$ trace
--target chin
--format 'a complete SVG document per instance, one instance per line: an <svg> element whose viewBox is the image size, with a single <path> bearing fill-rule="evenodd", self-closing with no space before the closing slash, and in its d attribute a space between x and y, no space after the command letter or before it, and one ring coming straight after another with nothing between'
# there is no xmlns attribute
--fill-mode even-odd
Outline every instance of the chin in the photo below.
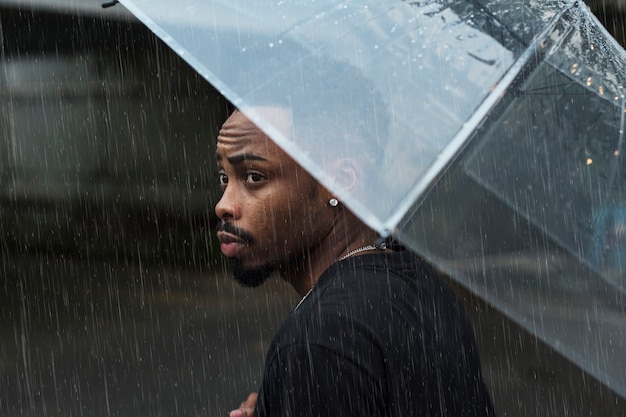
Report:
<svg viewBox="0 0 626 417"><path fill-rule="evenodd" d="M239 284L245 287L257 287L264 283L276 269L274 266L268 265L252 268L245 268L237 258L232 258L232 268L233 276Z"/></svg>

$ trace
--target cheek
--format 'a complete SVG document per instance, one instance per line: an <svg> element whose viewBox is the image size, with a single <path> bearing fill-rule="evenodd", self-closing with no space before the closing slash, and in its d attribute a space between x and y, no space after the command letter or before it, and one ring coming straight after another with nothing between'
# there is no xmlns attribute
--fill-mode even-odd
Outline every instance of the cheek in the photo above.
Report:
<svg viewBox="0 0 626 417"><path fill-rule="evenodd" d="M307 181L301 180L295 185L287 181L279 183L267 190L266 194L258 198L255 203L256 208L254 216L259 222L268 223L267 227L274 228L274 233L278 235L296 234L300 235L316 224L318 216L324 207L324 203L320 201L322 197L313 181Z"/></svg>
<svg viewBox="0 0 626 417"><path fill-rule="evenodd" d="M282 198L279 194L275 193L272 195L268 195L263 201L259 201L255 204L248 207L251 212L251 219L257 232L278 243L282 243L286 237L293 232L290 229L297 218L296 217L295 202Z"/></svg>
<svg viewBox="0 0 626 417"><path fill-rule="evenodd" d="M298 193L297 196L290 198L279 198L273 199L271 204L268 205L264 217L273 231L279 241L290 240L292 236L302 235L305 231L307 232L314 220L311 211L312 202Z"/></svg>

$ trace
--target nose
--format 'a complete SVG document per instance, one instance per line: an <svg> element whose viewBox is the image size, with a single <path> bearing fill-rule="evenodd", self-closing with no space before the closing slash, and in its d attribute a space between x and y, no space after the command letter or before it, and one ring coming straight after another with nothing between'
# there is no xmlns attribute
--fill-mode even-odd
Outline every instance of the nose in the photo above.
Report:
<svg viewBox="0 0 626 417"><path fill-rule="evenodd" d="M236 195L235 184L229 184L224 191L220 199L217 203L215 207L215 212L219 219L224 220L237 220L240 216L240 210L239 205L237 201Z"/></svg>

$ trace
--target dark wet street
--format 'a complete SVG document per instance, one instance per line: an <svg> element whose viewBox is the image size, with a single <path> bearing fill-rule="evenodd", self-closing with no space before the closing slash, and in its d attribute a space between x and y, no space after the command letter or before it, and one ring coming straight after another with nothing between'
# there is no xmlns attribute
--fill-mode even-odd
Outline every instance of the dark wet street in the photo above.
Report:
<svg viewBox="0 0 626 417"><path fill-rule="evenodd" d="M0 341L0 416L181 416L226 415L229 406L240 403L243 395L257 387L265 349L275 325L291 307L290 291L277 280L257 291L243 289L221 273L200 273L132 264L122 265L106 262L91 262L47 256L5 257L3 265Z"/></svg>
<svg viewBox="0 0 626 417"><path fill-rule="evenodd" d="M10 417L33 416L223 416L259 385L264 353L275 327L298 300L290 287L276 279L256 290L242 289L223 272L191 270L170 266L145 265L136 260L131 262L91 261L47 255L4 255L0 330L0 415ZM559 415L613 415L624 404L611 393L570 363L481 303L461 291L477 329L477 338L482 350L485 373L496 404L503 416Z"/></svg>

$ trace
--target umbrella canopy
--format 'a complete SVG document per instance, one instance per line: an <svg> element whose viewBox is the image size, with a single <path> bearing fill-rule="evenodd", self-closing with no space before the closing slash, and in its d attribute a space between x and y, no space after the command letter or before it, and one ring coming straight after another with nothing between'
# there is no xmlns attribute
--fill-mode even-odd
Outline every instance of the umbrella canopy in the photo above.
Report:
<svg viewBox="0 0 626 417"><path fill-rule="evenodd" d="M400 0L290 0L265 2L240 0L125 0L121 2L359 216L382 235L391 235L431 260L452 277L506 313L619 394L626 398L626 366L614 366L626 357L625 303L626 273L626 191L621 179L625 107L623 87L626 76L626 52L608 35L582 2L547 0L404 1ZM330 158L358 158L363 170L362 187L346 190L325 172ZM283 123L270 108L290 108L290 123Z"/></svg>

